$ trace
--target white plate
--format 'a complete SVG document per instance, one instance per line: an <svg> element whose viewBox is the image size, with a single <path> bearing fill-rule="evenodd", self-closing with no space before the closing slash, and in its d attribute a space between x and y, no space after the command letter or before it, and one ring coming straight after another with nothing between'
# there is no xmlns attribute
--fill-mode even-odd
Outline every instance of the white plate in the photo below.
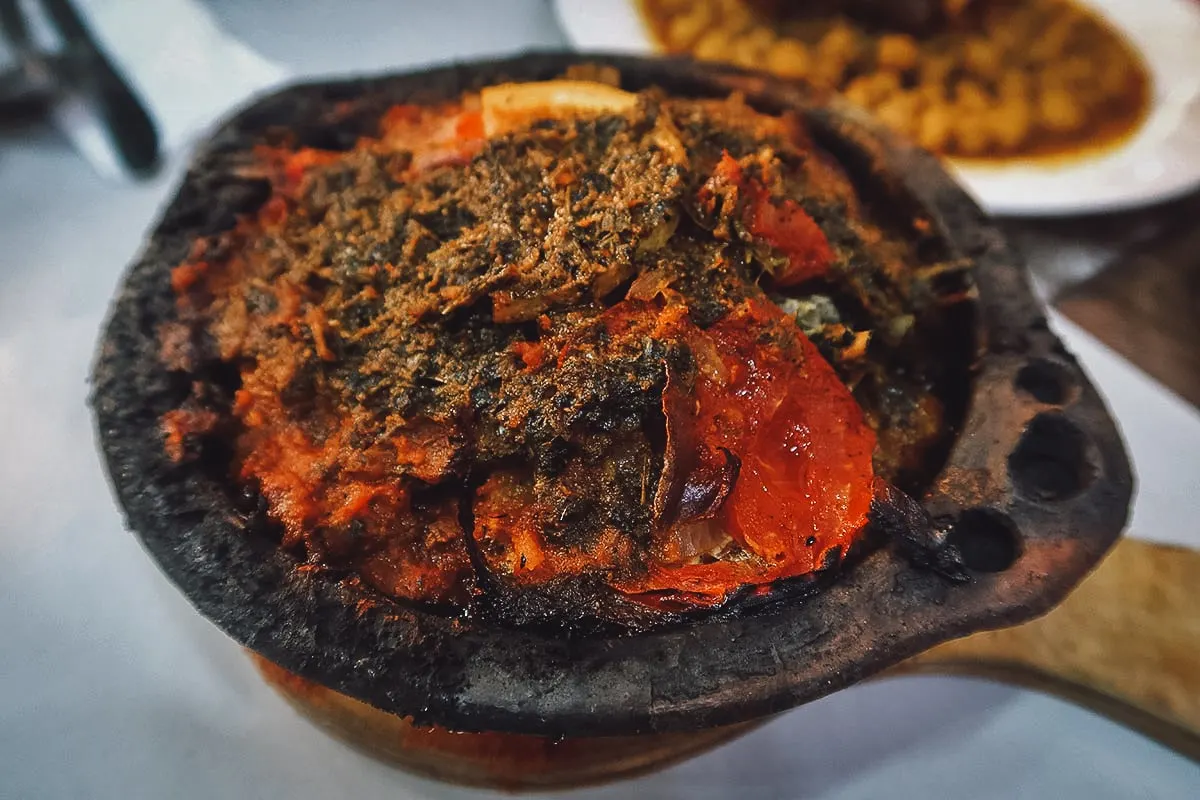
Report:
<svg viewBox="0 0 1200 800"><path fill-rule="evenodd" d="M1200 185L1200 7L1191 0L1090 0L1085 3L1103 15L1139 49L1152 76L1153 94L1150 115L1137 133L1121 146L1097 155L1055 163L1018 162L984 166L950 162L951 169L985 208L995 214L1019 216L1051 216L1110 211L1152 204L1179 196ZM558 18L570 41L579 49L631 53L649 53L655 50L631 0L554 0Z"/></svg>

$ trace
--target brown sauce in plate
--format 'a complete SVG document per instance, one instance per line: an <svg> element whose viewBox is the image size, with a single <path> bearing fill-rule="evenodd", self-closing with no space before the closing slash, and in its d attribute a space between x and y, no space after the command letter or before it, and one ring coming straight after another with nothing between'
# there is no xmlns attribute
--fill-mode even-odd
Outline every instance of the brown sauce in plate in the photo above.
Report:
<svg viewBox="0 0 1200 800"><path fill-rule="evenodd" d="M873 113L888 126L935 153L976 162L1076 158L1114 147L1134 134L1146 117L1153 94L1150 75L1132 44L1096 14L1071 0L945 0L941 23L917 35L886 29L862 14L832 15L827 3L820 15L787 10L801 3L776 3L773 14L751 0L638 0L643 17L656 44L666 51L767 70L813 83L819 89L836 90Z"/></svg>

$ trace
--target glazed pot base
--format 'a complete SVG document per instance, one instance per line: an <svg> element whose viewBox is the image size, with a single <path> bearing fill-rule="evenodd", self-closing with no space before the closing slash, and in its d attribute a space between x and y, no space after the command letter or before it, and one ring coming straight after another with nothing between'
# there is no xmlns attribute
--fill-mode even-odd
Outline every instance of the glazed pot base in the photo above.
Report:
<svg viewBox="0 0 1200 800"><path fill-rule="evenodd" d="M246 651L260 674L290 705L323 730L371 756L420 776L454 783L504 790L528 790L578 787L644 774L690 758L757 728L764 720L687 732L587 738L491 733L459 733L444 728L416 726L409 720L378 709L285 670L251 651Z"/></svg>

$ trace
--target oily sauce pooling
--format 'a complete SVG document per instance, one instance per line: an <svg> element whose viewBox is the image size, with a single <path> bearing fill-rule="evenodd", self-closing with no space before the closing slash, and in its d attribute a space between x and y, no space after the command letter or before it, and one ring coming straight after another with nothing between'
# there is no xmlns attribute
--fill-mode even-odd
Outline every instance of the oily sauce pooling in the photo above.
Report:
<svg viewBox="0 0 1200 800"><path fill-rule="evenodd" d="M739 99L693 100L570 80L494 87L441 106L396 106L381 119L379 134L342 153L283 145L257 149L245 170L270 182L270 198L229 232L199 242L172 274L179 319L160 330L163 360L182 373L216 360L236 369L232 401L197 380L191 398L162 419L167 454L180 461L195 457L209 439L232 442L231 473L265 500L266 513L281 529L281 546L304 557L310 568L339 570L391 598L471 609L495 597L511 599L512 622L551 615L617 618L628 607L650 614L720 606L744 591L828 568L845 555L864 527L876 476L902 484L916 480L947 435L919 319L963 298L929 292L928 280L960 267L919 262L907 241L875 223L838 165L813 145L799 117L759 114Z"/></svg>

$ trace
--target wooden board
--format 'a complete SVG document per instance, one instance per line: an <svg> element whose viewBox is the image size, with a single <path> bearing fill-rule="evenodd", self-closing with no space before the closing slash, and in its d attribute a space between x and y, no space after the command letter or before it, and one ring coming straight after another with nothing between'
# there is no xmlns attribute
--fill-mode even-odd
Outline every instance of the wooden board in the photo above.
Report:
<svg viewBox="0 0 1200 800"><path fill-rule="evenodd" d="M1116 546L1108 558L1059 606L1040 619L1012 628L977 634L939 646L899 666L897 672L932 672L986 676L1044 690L1083 704L1138 729L1193 758L1200 759L1200 552L1126 539Z"/></svg>

